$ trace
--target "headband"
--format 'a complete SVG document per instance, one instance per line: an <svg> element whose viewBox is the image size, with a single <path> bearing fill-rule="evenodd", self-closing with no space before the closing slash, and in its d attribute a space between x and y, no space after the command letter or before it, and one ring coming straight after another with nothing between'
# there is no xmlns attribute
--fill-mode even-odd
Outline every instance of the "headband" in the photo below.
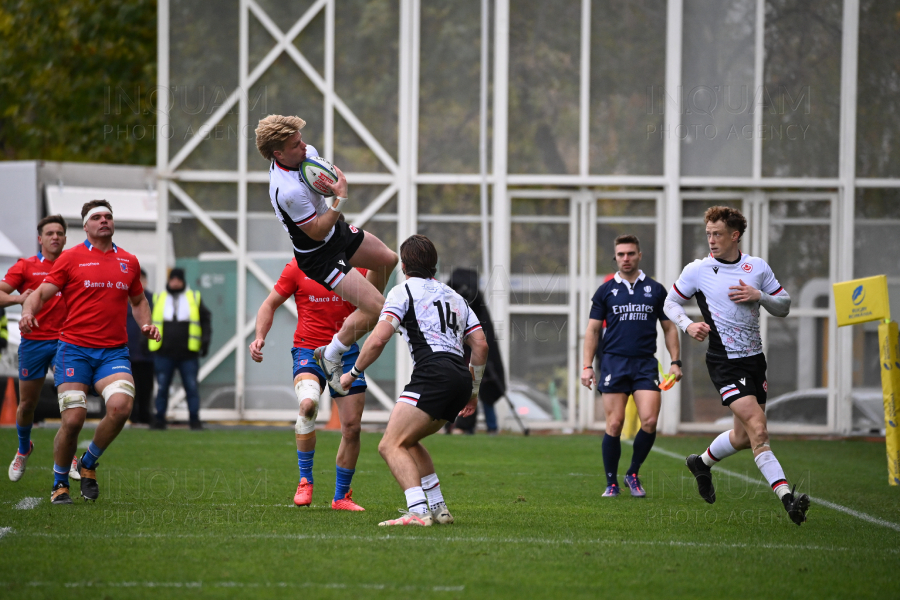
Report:
<svg viewBox="0 0 900 600"><path fill-rule="evenodd" d="M102 205L93 208L88 211L83 220L83 225L85 225L92 215L98 213L103 212L107 212L112 214L112 210Z"/></svg>

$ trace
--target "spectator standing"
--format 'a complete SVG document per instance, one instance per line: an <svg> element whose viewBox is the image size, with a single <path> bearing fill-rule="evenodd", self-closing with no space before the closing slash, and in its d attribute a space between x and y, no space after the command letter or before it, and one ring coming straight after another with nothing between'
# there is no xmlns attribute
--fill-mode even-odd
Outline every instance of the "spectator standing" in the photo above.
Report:
<svg viewBox="0 0 900 600"><path fill-rule="evenodd" d="M165 429L169 390L175 370L179 371L187 399L191 429L196 430L202 429L199 414L200 401L198 388L199 358L207 355L211 337L211 316L209 310L202 304L200 292L186 286L184 269L174 268L170 273L165 291L153 295L152 321L162 335L160 341L150 341L149 348L153 355L158 388L156 403L156 415L152 427L156 429Z"/></svg>
<svg viewBox="0 0 900 600"><path fill-rule="evenodd" d="M472 269L459 268L453 271L448 282L449 286L465 300L480 322L488 345L488 357L485 371L478 396L484 411L486 428L489 434L496 434L498 429L494 404L506 393L506 383L503 363L488 307L478 287L478 273ZM467 417L458 417L455 422L456 427L469 434L475 433L477 412ZM470 348L465 348L464 361L469 360ZM448 431L453 426L448 423Z"/></svg>

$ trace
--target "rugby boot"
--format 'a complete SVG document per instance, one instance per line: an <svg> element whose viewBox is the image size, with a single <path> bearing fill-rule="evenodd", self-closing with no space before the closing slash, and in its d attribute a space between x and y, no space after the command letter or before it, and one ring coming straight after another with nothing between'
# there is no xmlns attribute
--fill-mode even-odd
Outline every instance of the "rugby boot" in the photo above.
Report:
<svg viewBox="0 0 900 600"><path fill-rule="evenodd" d="M701 497L708 503L713 504L715 501L715 491L712 483L711 468L705 464L699 455L693 454L686 457L686 465L694 476L698 485L698 491Z"/></svg>
<svg viewBox="0 0 900 600"><path fill-rule="evenodd" d="M14 459L10 465L8 472L9 479L14 482L18 481L23 475L25 471L28 459L33 452L34 445L33 440L30 444L28 453L24 454L21 454L17 451Z"/></svg>
<svg viewBox="0 0 900 600"><path fill-rule="evenodd" d="M402 515L400 518L383 521L378 524L380 526L431 526L433 523L433 518L431 513L419 514L408 512L400 508L399 511Z"/></svg>
<svg viewBox="0 0 900 600"><path fill-rule="evenodd" d="M442 502L432 507L430 511L435 524L451 524L454 522L454 518L450 513L445 503Z"/></svg>
<svg viewBox="0 0 900 600"><path fill-rule="evenodd" d="M357 504L352 499L352 488L344 496L344 497L338 500L332 500L331 507L334 510L359 511L365 511L365 509Z"/></svg>
<svg viewBox="0 0 900 600"><path fill-rule="evenodd" d="M69 494L69 489L67 485L59 481L53 488L51 495L51 504L74 504Z"/></svg>
<svg viewBox="0 0 900 600"><path fill-rule="evenodd" d="M632 497L645 497L646 493L637 475L625 475L624 481L630 490Z"/></svg>
<svg viewBox="0 0 900 600"><path fill-rule="evenodd" d="M69 476L70 479L78 480L82 479L78 469L77 457L73 456L72 462L70 467Z"/></svg>
<svg viewBox="0 0 900 600"><path fill-rule="evenodd" d="M329 386L338 394L342 396L347 395L348 391L343 388L340 381L343 372L342 363L329 360L325 357L325 352L326 346L322 346L314 349L314 358L317 364L324 373Z"/></svg>
<svg viewBox="0 0 900 600"><path fill-rule="evenodd" d="M86 500L96 501L99 496L99 487L97 482L96 467L100 464L96 462L93 469L88 469L83 466L83 457L77 461L78 469L81 479L80 484L81 496Z"/></svg>
<svg viewBox="0 0 900 600"><path fill-rule="evenodd" d="M307 478L304 477L300 479L294 498L295 505L300 506L310 506L311 504L313 489L313 484L308 482Z"/></svg>
<svg viewBox="0 0 900 600"><path fill-rule="evenodd" d="M600 497L616 497L620 495L620 491L619 486L615 484L607 485L605 492Z"/></svg>
<svg viewBox="0 0 900 600"><path fill-rule="evenodd" d="M807 520L806 515L810 505L810 497L806 494L794 495L795 486L793 491L782 496L782 501L790 519L799 526Z"/></svg>

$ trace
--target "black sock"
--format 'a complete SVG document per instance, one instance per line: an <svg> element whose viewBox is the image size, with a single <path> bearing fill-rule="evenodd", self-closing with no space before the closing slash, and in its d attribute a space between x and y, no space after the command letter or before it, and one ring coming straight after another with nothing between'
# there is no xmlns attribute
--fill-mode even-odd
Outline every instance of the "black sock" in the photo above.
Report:
<svg viewBox="0 0 900 600"><path fill-rule="evenodd" d="M607 479L607 485L618 485L617 475L617 471L621 453L620 436L615 437L605 434L602 443L602 447L603 461Z"/></svg>
<svg viewBox="0 0 900 600"><path fill-rule="evenodd" d="M628 475L637 475L641 465L646 459L655 441L656 432L648 433L641 428L636 435L633 444L633 455L631 465L627 472Z"/></svg>

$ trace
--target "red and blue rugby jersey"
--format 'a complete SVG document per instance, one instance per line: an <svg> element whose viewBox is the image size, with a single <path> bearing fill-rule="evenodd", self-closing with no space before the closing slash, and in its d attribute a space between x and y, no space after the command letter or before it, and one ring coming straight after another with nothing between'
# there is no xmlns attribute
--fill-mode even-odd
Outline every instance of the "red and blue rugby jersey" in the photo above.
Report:
<svg viewBox="0 0 900 600"><path fill-rule="evenodd" d="M313 350L330 342L333 336L341 327L345 319L356 310L355 306L341 298L337 293L328 291L322 285L307 277L293 258L284 268L274 288L277 293L284 297L294 296L298 312L298 320L294 338L294 347ZM368 270L360 268L358 271L365 276Z"/></svg>
<svg viewBox="0 0 900 600"><path fill-rule="evenodd" d="M144 293L140 280L140 266L137 257L114 245L106 254L86 241L63 252L44 281L60 288L68 310L59 340L88 348L108 348L124 346L127 342L126 317L129 298Z"/></svg>
<svg viewBox="0 0 900 600"><path fill-rule="evenodd" d="M28 290L36 290L54 267L55 263L39 253L28 259L19 259L8 271L3 280L21 294ZM45 302L41 310L36 316L39 326L29 334L21 334L22 338L35 341L58 340L61 327L66 317L66 304L60 292L53 297Z"/></svg>

